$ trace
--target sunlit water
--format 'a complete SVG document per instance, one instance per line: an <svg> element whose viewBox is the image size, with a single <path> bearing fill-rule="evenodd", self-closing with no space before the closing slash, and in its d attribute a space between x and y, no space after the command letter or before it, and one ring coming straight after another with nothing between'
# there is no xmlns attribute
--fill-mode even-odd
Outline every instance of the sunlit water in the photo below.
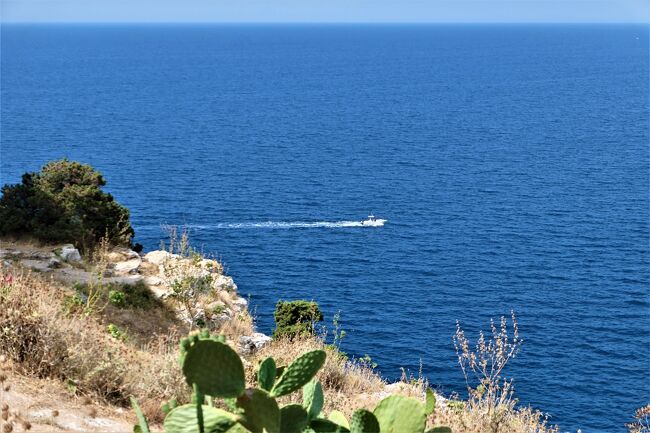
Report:
<svg viewBox="0 0 650 433"><path fill-rule="evenodd" d="M161 224L188 225L195 245L223 260L244 294L250 294L261 331L271 331L273 306L278 299L308 298L318 301L330 322L339 309L346 332L342 350L355 355L369 354L386 377L398 378L401 366L416 374L421 360L423 373L445 392L464 392L464 380L456 363L452 340L457 319L472 336L492 318L515 311L526 343L509 370L522 403L546 410L563 428L588 432L623 431L635 408L650 401L648 172L648 29L644 26L247 26L40 27L2 25L2 117L1 182L17 182L24 171L37 169L48 160L65 156L89 162L105 174L110 192L131 209L138 241L154 249L163 235ZM370 211L389 221L382 227L358 227Z"/></svg>

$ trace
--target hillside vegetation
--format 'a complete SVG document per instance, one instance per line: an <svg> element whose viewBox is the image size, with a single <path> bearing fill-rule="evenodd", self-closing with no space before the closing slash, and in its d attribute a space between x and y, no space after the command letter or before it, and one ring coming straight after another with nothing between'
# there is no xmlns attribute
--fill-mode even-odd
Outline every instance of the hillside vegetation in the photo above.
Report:
<svg viewBox="0 0 650 433"><path fill-rule="evenodd" d="M314 323L324 319L315 302L278 302L276 316L278 327L273 338L257 333L245 299L238 296L236 284L224 273L222 264L193 250L186 235L173 232L165 248L145 254L126 248L133 234L127 211L100 189L106 181L89 166L65 160L47 164L39 174L26 174L21 185L5 186L0 204L0 232L10 236L0 242L0 354L4 431L37 430L118 431L137 422L139 431L162 429L166 414L177 414L173 421L165 420L165 431L200 431L204 422L213 422L211 431L276 433L281 426L292 431L372 431L419 432L432 427L438 432L544 433L557 431L540 412L516 404L512 382L504 377L505 367L517 354L522 344L514 315L497 323L473 345L458 325L454 339L461 368L467 380L468 398L448 398L432 392L425 378L404 376L400 382L388 383L378 375L370 358L352 359L337 349L344 334L336 325L333 338L317 334ZM63 423L60 413L74 414L81 401L94 404L89 418ZM393 404L411 408L415 421L398 416ZM52 242L68 242L83 248L83 259L73 247ZM303 418L304 423L289 423L289 414ZM206 364L187 361L197 357L211 360ZM42 399L42 391L57 398ZM218 423L211 416L215 414L223 416ZM278 370L267 371L271 362ZM264 419L269 409L275 415Z"/></svg>
<svg viewBox="0 0 650 433"><path fill-rule="evenodd" d="M87 397L104 406L130 407L130 397L135 396L149 421L155 426L164 419L161 404L173 399L181 403L189 403L192 390L187 384L178 363L178 344L194 326L184 319L183 308L175 297L160 298L141 294L130 298L139 300L133 305L114 305L115 285L96 283L84 287L58 280L56 272L36 272L25 267L19 258L9 259L5 256L0 272L0 352L6 356L7 364L5 370L13 376L59 381L75 399ZM373 409L383 398L393 394L413 397L424 402L427 384L423 378L408 378L394 384L386 383L366 361L350 359L316 335L276 339L252 353L246 353L238 343L241 338L254 334L252 318L246 309L211 327L211 333L226 335L226 342L242 356L247 386L257 385L257 367L262 360L272 356L278 365L287 365L307 351L324 350L328 357L316 377L322 385L324 396L323 413L340 412L349 420L358 408ZM517 408L509 387L500 380L493 383L486 383L466 401L448 400L439 395L435 412L426 417L429 425L448 425L455 432L544 432L557 430L548 426L542 414L526 408ZM282 404L301 403L301 396L292 394L278 399ZM21 417L35 424L38 420L26 412ZM145 285L133 285L130 290L138 291L149 290ZM83 263L90 269L97 263ZM130 415L130 422L135 422L135 415Z"/></svg>

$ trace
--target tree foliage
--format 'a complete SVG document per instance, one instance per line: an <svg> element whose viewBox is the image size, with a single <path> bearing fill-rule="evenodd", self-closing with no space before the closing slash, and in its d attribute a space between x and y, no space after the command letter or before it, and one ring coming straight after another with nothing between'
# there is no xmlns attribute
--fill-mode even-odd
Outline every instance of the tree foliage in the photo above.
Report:
<svg viewBox="0 0 650 433"><path fill-rule="evenodd" d="M323 320L323 315L317 303L312 301L297 300L295 301L279 301L276 305L276 309L274 313L276 328L273 334L274 338L283 337L287 337L292 338L313 335L315 331L314 327L315 323Z"/></svg>
<svg viewBox="0 0 650 433"><path fill-rule="evenodd" d="M89 165L64 159L47 163L38 173L25 173L20 184L2 186L0 201L0 235L31 236L44 242L69 242L84 250L91 248L100 239L105 236L112 245L130 245L134 232L130 224L128 209L116 202L111 194L101 191L106 184L103 176Z"/></svg>

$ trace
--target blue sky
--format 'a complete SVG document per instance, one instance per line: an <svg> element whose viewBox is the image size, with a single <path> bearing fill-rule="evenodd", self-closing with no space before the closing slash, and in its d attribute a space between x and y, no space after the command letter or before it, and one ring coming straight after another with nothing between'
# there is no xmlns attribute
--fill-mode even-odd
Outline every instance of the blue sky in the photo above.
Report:
<svg viewBox="0 0 650 433"><path fill-rule="evenodd" d="M2 21L7 22L650 22L650 0L0 0Z"/></svg>

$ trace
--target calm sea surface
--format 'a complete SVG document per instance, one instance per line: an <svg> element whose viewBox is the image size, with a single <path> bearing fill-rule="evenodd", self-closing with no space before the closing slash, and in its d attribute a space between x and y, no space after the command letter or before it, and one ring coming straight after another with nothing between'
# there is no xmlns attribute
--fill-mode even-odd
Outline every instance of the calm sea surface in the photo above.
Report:
<svg viewBox="0 0 650 433"><path fill-rule="evenodd" d="M471 336L488 327L490 318L516 311L526 342L509 370L521 401L548 412L563 429L590 432L623 431L635 408L650 401L648 26L10 26L2 25L1 183L18 182L21 174L57 157L87 161L106 174L109 190L131 210L138 241L153 250L164 236L160 224L188 225L195 245L223 259L244 295L249 293L262 331L271 331L273 306L278 299L313 298L324 308L328 322L339 309L347 333L342 349L354 355L370 354L385 377L398 378L401 366L417 374L421 360L423 373L444 392L465 392L451 340L457 319ZM383 228L360 228L344 222L363 219L371 211L390 221Z"/></svg>

